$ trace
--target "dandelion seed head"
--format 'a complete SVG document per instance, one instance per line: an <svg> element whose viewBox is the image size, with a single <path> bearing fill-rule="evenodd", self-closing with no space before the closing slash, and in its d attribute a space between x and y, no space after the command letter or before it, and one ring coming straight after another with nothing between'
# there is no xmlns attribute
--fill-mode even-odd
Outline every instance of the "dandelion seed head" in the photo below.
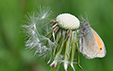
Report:
<svg viewBox="0 0 113 71"><path fill-rule="evenodd" d="M70 30L78 29L80 26L80 22L77 17L76 17L73 15L66 13L62 14L61 14L56 17L56 21L58 21L58 25L63 28L66 29L72 29Z"/></svg>
<svg viewBox="0 0 113 71"><path fill-rule="evenodd" d="M35 51L35 54L39 53L38 54L38 55L44 57L48 54L52 54L52 50L55 45L54 42L53 42L47 37L44 36L48 33L49 33L49 31L53 30L49 27L47 27L51 25L45 25L48 21L50 16L52 13L51 9L50 8L46 6L40 6L42 5L38 6L38 10L36 10L30 13L27 13L26 17L26 21L24 21L25 25L21 26L24 28L24 33L25 33L27 38L25 44L27 48L31 50L32 49L36 50Z"/></svg>
<svg viewBox="0 0 113 71"><path fill-rule="evenodd" d="M73 53L75 49L75 45L76 35L75 29L78 29L80 25L80 23L78 19L74 16L70 14L66 13L58 15L55 20L56 21L58 22L52 22L54 23L58 23L57 27L59 27L59 31L55 32L54 33L54 28L50 27L53 25L50 22L51 19L49 18L53 12L51 11L49 7L39 5L38 10L31 13L28 13L26 17L27 19L27 21L25 21L25 25L21 26L24 27L24 31L27 37L25 44L27 48L31 50L32 49L36 50L35 51L34 55L38 54L37 55L44 58L48 61L46 65L50 64L51 67L55 67L56 68L59 63L64 63L64 69L67 71L68 65L69 64L70 64L74 71L75 71L74 66L73 68L74 53ZM66 33L67 30L71 30L73 32L67 35L70 35L69 41ZM75 37L74 38L74 39L71 38ZM72 44L73 42L73 46Z"/></svg>

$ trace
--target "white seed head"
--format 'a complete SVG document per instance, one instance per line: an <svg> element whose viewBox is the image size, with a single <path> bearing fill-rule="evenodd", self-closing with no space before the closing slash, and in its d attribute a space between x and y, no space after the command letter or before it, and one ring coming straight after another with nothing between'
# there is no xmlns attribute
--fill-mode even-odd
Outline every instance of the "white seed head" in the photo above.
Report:
<svg viewBox="0 0 113 71"><path fill-rule="evenodd" d="M79 18L77 18L73 15L66 13L62 14L61 14L56 17L56 21L58 21L58 24L61 28L75 30L73 29L78 29L80 25L80 21L77 19Z"/></svg>

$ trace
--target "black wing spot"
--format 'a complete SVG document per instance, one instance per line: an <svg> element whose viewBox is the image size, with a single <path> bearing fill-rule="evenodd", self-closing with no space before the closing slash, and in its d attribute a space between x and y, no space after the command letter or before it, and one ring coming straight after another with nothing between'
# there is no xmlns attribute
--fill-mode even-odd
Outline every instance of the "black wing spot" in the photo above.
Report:
<svg viewBox="0 0 113 71"><path fill-rule="evenodd" d="M102 50L102 48L99 49Z"/></svg>

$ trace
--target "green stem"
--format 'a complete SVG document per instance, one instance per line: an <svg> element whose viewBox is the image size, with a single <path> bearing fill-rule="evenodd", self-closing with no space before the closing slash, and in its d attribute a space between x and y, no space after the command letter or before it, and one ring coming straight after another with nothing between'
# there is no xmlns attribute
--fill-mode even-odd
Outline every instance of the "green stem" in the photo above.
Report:
<svg viewBox="0 0 113 71"><path fill-rule="evenodd" d="M78 42L77 41L77 37L76 35L76 40L75 44L77 49L77 60L79 68L83 71L84 71L80 64L79 53Z"/></svg>
<svg viewBox="0 0 113 71"><path fill-rule="evenodd" d="M67 64L68 61L70 57L70 50L71 52L70 45L70 37L67 37L66 43L65 54L64 61L67 61L67 62L64 62L64 69L67 70L68 66L68 62Z"/></svg>
<svg viewBox="0 0 113 71"><path fill-rule="evenodd" d="M76 38L75 38L77 33L72 32L72 39L71 37L72 41L72 45L71 54L71 67L74 69L73 63L75 50L75 44Z"/></svg>
<svg viewBox="0 0 113 71"><path fill-rule="evenodd" d="M58 44L58 42L61 36L61 33L59 31L56 37L56 38L55 42L57 46ZM54 49L53 56L55 56L56 51L57 53L58 47L60 48L62 47L56 46ZM61 40L63 40L62 38Z"/></svg>

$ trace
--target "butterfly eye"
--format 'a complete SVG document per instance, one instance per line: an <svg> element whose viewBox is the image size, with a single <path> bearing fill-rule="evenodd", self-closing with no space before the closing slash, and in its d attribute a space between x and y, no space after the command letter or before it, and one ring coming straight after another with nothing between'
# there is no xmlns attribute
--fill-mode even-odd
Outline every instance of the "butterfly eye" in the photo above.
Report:
<svg viewBox="0 0 113 71"><path fill-rule="evenodd" d="M89 24L87 21L85 25L88 26Z"/></svg>

